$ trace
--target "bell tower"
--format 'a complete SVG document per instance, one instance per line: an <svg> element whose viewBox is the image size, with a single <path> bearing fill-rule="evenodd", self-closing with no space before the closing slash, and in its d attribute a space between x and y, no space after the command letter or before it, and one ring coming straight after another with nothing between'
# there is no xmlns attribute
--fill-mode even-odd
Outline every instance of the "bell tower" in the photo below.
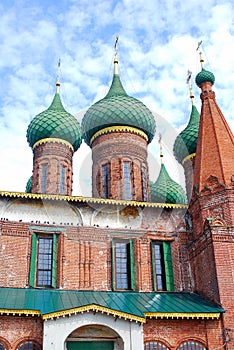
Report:
<svg viewBox="0 0 234 350"><path fill-rule="evenodd" d="M201 90L201 119L199 128L195 162L194 169L194 187L190 204L189 211L193 220L194 235L191 239L188 248L190 257L191 271L193 271L194 289L200 294L223 307L227 311L224 315L224 327L233 327L234 321L234 303L233 298L234 282L233 278L234 264L233 254L234 244L234 137L216 101L215 94L213 87L215 80L214 74L204 69L202 56L200 59L202 70L196 75L196 83Z"/></svg>

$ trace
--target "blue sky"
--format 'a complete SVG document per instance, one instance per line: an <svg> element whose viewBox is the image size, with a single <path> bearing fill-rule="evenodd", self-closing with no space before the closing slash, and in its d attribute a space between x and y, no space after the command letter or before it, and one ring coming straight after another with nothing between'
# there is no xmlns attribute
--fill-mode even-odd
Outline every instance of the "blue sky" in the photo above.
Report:
<svg viewBox="0 0 234 350"><path fill-rule="evenodd" d="M1 163L0 190L24 191L26 183L32 172L32 152L26 141L26 131L31 119L37 114L48 107L54 95L58 60L61 59L61 97L65 108L80 120L85 111L92 103L105 96L112 78L115 37L119 34L119 70L122 82L128 94L140 99L155 113L158 129L162 134L165 155L164 159L169 168L173 163L171 176L178 182L183 182L180 166L174 161L171 150L176 133L182 130L188 121L191 105L186 78L188 68L192 73L192 81L200 70L199 55L196 50L198 42L202 39L202 50L206 68L214 73L216 80L214 87L217 101L230 126L234 131L234 101L233 97L234 81L234 69L232 53L234 48L234 4L232 0L195 0L188 1L134 0L115 1L111 0L60 0L56 1L50 0L2 0L0 6L0 75L1 79L0 90L0 157ZM76 153L74 160L74 194L83 195L90 195L89 191L91 159L87 146L83 145ZM158 175L158 145L156 137L149 149L149 158L152 180ZM196 106L200 112L200 92L197 86L193 83Z"/></svg>

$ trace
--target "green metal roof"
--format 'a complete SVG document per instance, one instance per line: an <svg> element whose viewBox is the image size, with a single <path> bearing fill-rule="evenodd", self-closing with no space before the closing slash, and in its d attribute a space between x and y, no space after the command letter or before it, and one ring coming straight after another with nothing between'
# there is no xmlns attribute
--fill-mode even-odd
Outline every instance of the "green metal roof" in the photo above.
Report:
<svg viewBox="0 0 234 350"><path fill-rule="evenodd" d="M27 130L27 140L31 148L38 141L42 139L49 138L56 138L64 140L69 142L73 147L76 152L81 144L82 140L82 134L80 126L76 118L66 111L63 106L58 92L56 92L53 100L49 108L36 116L30 123Z"/></svg>
<svg viewBox="0 0 234 350"><path fill-rule="evenodd" d="M177 137L174 144L173 150L175 158L177 159L179 163L182 163L183 159L189 155L191 155L196 152L197 141L198 137L198 132L200 119L200 115L197 109L193 104L188 125L186 127Z"/></svg>
<svg viewBox="0 0 234 350"><path fill-rule="evenodd" d="M186 200L186 197L185 192L182 187L178 183L173 180L172 180L167 171L164 164L162 162L160 172L158 178L155 183L150 182L151 200L151 201L155 202L170 203L174 204L179 203L184 204Z"/></svg>
<svg viewBox="0 0 234 350"><path fill-rule="evenodd" d="M145 322L146 317L171 318L218 318L220 314L225 310L203 299L196 294L179 292L110 292L63 290L19 289L21 288L0 288L0 314L29 314L41 316L44 319L76 314L80 312L98 311L111 315L121 317L139 322Z"/></svg>
<svg viewBox="0 0 234 350"><path fill-rule="evenodd" d="M195 79L196 83L198 86L199 88L203 82L211 82L212 84L213 85L215 81L215 77L213 73L208 71L203 68L202 69L197 75Z"/></svg>
<svg viewBox="0 0 234 350"><path fill-rule="evenodd" d="M27 182L25 192L27 193L31 193L32 191L32 177L31 175Z"/></svg>
<svg viewBox="0 0 234 350"><path fill-rule="evenodd" d="M120 78L118 74L114 74L112 83L109 91L105 97L94 104L89 108L85 114L81 124L83 133L83 137L88 146L92 137L95 133L107 127L116 126L127 126L134 127L143 131L148 137L148 142L150 143L154 137L156 126L154 117L150 110L140 101L135 98L128 96L123 87Z"/></svg>

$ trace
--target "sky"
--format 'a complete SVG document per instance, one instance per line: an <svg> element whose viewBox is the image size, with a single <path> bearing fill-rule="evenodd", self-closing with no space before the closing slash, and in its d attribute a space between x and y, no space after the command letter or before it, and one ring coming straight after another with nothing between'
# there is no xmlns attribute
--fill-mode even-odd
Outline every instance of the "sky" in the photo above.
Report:
<svg viewBox="0 0 234 350"><path fill-rule="evenodd" d="M39 113L48 108L53 99L58 71L58 61L61 60L60 73L61 88L60 95L65 109L81 121L86 110L95 102L105 96L112 81L114 49L117 34L119 38L118 45L119 73L124 87L129 95L141 100L155 115L157 130L156 136L149 146L150 179L156 181L160 166L158 140L158 133L162 134L162 142L165 164L172 178L184 186L183 169L174 159L172 150L175 137L187 124L191 109L188 85L186 81L188 69L192 72L192 83L196 108L200 111L200 90L195 83L196 74L200 71L199 52L202 51L205 69L212 71L215 76L214 90L218 104L234 132L234 68L233 61L234 39L234 0L192 0L187 2L180 0L121 0L1 0L0 7L0 148L0 191L25 191L27 181L32 174L33 155L26 139L26 130L31 120ZM91 151L83 142L79 150L75 153L73 165L74 169L73 195L91 196ZM197 51L198 44L202 39L202 44Z"/></svg>

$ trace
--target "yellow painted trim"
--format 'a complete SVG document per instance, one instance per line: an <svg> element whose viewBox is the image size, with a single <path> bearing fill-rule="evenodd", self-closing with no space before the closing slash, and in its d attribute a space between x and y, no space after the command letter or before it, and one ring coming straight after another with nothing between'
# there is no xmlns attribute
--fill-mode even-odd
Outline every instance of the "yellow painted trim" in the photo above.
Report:
<svg viewBox="0 0 234 350"><path fill-rule="evenodd" d="M43 139L42 139L38 141L33 145L33 149L34 149L38 146L42 144L49 143L59 143L63 144L67 146L74 152L74 148L73 147L68 141L58 138L45 138Z"/></svg>
<svg viewBox="0 0 234 350"><path fill-rule="evenodd" d="M95 312L100 312L103 314L111 315L115 317L123 318L123 319L137 322L144 323L146 322L145 318L129 314L111 309L97 305L93 304L67 310L64 310L47 314L42 315L42 319L45 320L62 317L69 316L79 313L90 312L90 311Z"/></svg>
<svg viewBox="0 0 234 350"><path fill-rule="evenodd" d="M22 316L20 315L33 316L39 316L41 315L39 311L35 310L30 310L14 309L0 309L0 315L13 315L13 316L17 315Z"/></svg>
<svg viewBox="0 0 234 350"><path fill-rule="evenodd" d="M145 316L149 318L162 318L183 319L217 319L220 317L220 313L162 313L158 312L154 313L148 312L149 313L144 313Z"/></svg>
<svg viewBox="0 0 234 350"><path fill-rule="evenodd" d="M196 153L193 153L187 156L182 160L182 164L183 164L188 160L194 158L196 155Z"/></svg>
<svg viewBox="0 0 234 350"><path fill-rule="evenodd" d="M189 205L185 204L178 204L162 203L137 201L117 200L111 199L97 198L77 196L69 196L50 194L41 194L20 192L0 191L0 197L11 197L16 198L35 199L39 199L43 200L43 199L55 201L81 202L84 203L92 203L112 205L130 206L137 207L146 207L153 208L157 207L162 208L170 208L187 209Z"/></svg>
<svg viewBox="0 0 234 350"><path fill-rule="evenodd" d="M148 136L142 131L136 128L128 126L110 126L112 127L107 127L100 130L93 135L90 141L90 144L94 143L93 142L98 136L110 133L117 132L128 132L136 134L142 136L148 143Z"/></svg>

